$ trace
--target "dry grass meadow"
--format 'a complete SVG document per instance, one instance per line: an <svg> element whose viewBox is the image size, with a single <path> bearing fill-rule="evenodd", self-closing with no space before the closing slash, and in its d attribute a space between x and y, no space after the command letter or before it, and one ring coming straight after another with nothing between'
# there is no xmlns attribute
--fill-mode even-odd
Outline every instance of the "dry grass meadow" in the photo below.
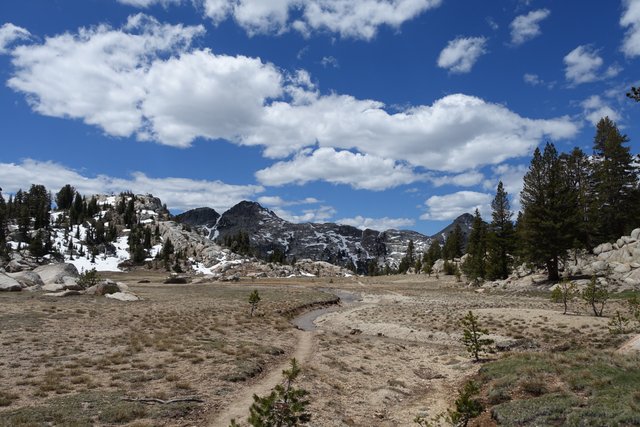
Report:
<svg viewBox="0 0 640 427"><path fill-rule="evenodd" d="M321 289L336 288L356 294L362 301L327 312L316 320L318 329L310 333L312 350L303 362L301 385L311 393L312 426L411 426L416 415L435 415L445 411L455 399L457 389L470 377L481 379L486 407L495 406L493 420L488 412L477 423L492 426L497 416L506 425L528 424L509 415L517 402L558 394L567 405L580 406L571 399L590 398L586 390L603 386L598 375L580 390L574 390L570 379L542 368L564 363L567 371L581 377L579 367L597 362L622 367L633 376L639 367L637 355L617 356L611 352L629 336L610 334L607 319L592 317L582 303L572 304L573 315L562 315L561 306L551 303L547 292L513 293L506 290L479 293L448 277L407 276L333 279L242 280L235 284L207 283L165 286L161 273L141 272L102 275L129 285L144 301L127 303L91 296L55 298L27 292L0 294L0 426L64 425L195 426L215 425L216 416L237 402L239 394L259 385L268 373L285 362L296 350L300 333L290 324L290 315L311 304L329 301L334 297ZM502 349L487 355L483 363L473 363L460 342L459 320L471 309ZM257 288L262 299L255 317L249 317L248 294ZM136 401L144 398L201 400L159 404ZM522 363L500 370L501 364L520 358ZM640 403L640 393L630 393L630 404ZM606 309L611 314L622 301L612 301ZM534 390L537 381L542 383L543 393ZM532 423L544 424L534 413ZM514 371L530 369L514 377Z"/></svg>

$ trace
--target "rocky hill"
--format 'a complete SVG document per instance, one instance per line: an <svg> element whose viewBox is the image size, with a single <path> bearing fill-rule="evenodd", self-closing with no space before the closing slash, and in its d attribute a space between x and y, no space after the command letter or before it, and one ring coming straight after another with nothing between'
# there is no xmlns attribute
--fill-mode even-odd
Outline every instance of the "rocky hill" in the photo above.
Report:
<svg viewBox="0 0 640 427"><path fill-rule="evenodd" d="M212 208L205 207L201 207L187 211L175 216L177 222L194 226L202 226L210 228L214 226L217 222L221 215Z"/></svg>
<svg viewBox="0 0 640 427"><path fill-rule="evenodd" d="M21 231L15 219L8 222L7 257L0 257L0 273L29 275L41 265L68 265L78 272L94 269L98 271L121 271L139 268L161 269L174 272L203 274L215 279L226 280L249 276L269 277L316 276L338 277L353 274L346 269L314 260L299 258L298 262L288 265L269 263L248 254L239 254L209 238L210 232L221 216L211 208L196 209L177 216L183 223L175 222L160 200L150 195L138 195L124 193L119 195L95 195L84 198L81 219L71 219L73 214L70 209L51 210L49 224L43 228ZM28 287L24 282L20 288L11 280L5 278L5 286L0 286L0 290L19 290ZM42 253L35 254L33 245L37 235L41 242Z"/></svg>
<svg viewBox="0 0 640 427"><path fill-rule="evenodd" d="M473 217L468 214L463 215L434 237L424 235L414 231L400 230L391 230L379 231L368 229L364 231L351 226L328 223L311 223L297 224L289 222L279 217L272 211L255 202L243 201L222 214L213 227L203 220L193 221L199 216L193 211L186 212L176 219L187 218L186 223L207 228L210 239L220 243L238 238L243 232L248 236L251 248L258 257L263 259L278 258L287 262L303 259L326 262L348 268L359 273L366 273L370 263L374 262L379 266L388 265L394 269L405 255L410 240L414 242L416 253L424 253L435 239L442 240L456 224L460 224L464 235L468 235Z"/></svg>
<svg viewBox="0 0 640 427"><path fill-rule="evenodd" d="M449 225L432 236L433 239L437 239L440 243L444 243L448 235L455 229L457 225L461 225L460 226L462 233L465 248L467 240L472 228L474 217L468 213L464 213L458 217Z"/></svg>

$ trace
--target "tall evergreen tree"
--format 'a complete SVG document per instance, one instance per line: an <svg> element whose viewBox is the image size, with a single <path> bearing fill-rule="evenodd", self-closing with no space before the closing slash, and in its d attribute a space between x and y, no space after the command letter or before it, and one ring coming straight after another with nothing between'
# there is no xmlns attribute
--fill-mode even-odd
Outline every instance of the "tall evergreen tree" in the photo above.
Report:
<svg viewBox="0 0 640 427"><path fill-rule="evenodd" d="M91 218L95 216L99 211L96 198L92 196L88 203L87 204L87 213L86 211L87 216Z"/></svg>
<svg viewBox="0 0 640 427"><path fill-rule="evenodd" d="M577 211L575 235L575 239L573 245L574 249L584 249L591 250L594 245L594 218L597 218L598 213L593 210L594 205L593 200L594 185L593 181L592 164L584 152L576 146L570 154L562 154L560 157L566 168L568 183L575 194Z"/></svg>
<svg viewBox="0 0 640 427"><path fill-rule="evenodd" d="M124 223L127 228L132 228L136 223L135 202L134 197L131 197L127 203L126 208L124 214Z"/></svg>
<svg viewBox="0 0 640 427"><path fill-rule="evenodd" d="M413 240L409 240L405 256L402 258L398 268L398 273L403 274L407 272L409 268L414 267L415 263L414 244Z"/></svg>
<svg viewBox="0 0 640 427"><path fill-rule="evenodd" d="M463 237L461 228L459 224L457 224L453 231L450 232L446 239L442 252L443 258L447 260L451 260L458 257L462 256L463 252Z"/></svg>
<svg viewBox="0 0 640 427"><path fill-rule="evenodd" d="M502 181L500 181L497 187L495 196L492 202L492 221L489 227L489 231L487 240L488 258L486 268L486 277L491 280L502 279L506 279L510 273L510 256L514 250L515 233L512 221L512 214L509 203L508 194L504 189Z"/></svg>
<svg viewBox="0 0 640 427"><path fill-rule="evenodd" d="M81 223L84 219L84 215L83 204L82 196L77 192L76 192L74 197L74 201L70 209L70 220L72 225L77 225Z"/></svg>
<svg viewBox="0 0 640 427"><path fill-rule="evenodd" d="M46 228L50 225L50 218L51 202L50 195L43 185L32 185L27 195L27 201L29 216L34 219L33 228L35 230Z"/></svg>
<svg viewBox="0 0 640 427"><path fill-rule="evenodd" d="M639 215L634 202L636 197L638 181L637 174L638 170L630 153L630 148L626 145L629 141L628 137L620 133L615 123L606 116L597 124L594 142L594 189L595 209L597 213L596 231L599 242L615 240L628 233L636 226Z"/></svg>
<svg viewBox="0 0 640 427"><path fill-rule="evenodd" d="M75 192L75 188L68 184L64 185L57 194L56 192L55 202L56 201L57 208L62 210L66 210L70 209L73 203Z"/></svg>
<svg viewBox="0 0 640 427"><path fill-rule="evenodd" d="M21 203L23 204L18 205L17 212L17 223L19 231L28 242L29 239L28 232L30 228L31 224L31 219L29 213L29 209L26 203Z"/></svg>
<svg viewBox="0 0 640 427"><path fill-rule="evenodd" d="M549 280L556 281L559 277L558 265L560 258L566 255L567 250L571 248L574 240L576 217L576 197L567 181L566 171L553 144L547 143L543 153L537 148L534 153L529 170L524 177L524 187L521 193L521 201L523 212L520 225L523 249L523 254L526 260L536 265L544 265L547 269Z"/></svg>
<svg viewBox="0 0 640 427"><path fill-rule="evenodd" d="M442 258L442 249L437 239L434 239L426 253L423 256L422 267L424 272L428 273L431 271L434 264L437 260Z"/></svg>
<svg viewBox="0 0 640 427"><path fill-rule="evenodd" d="M487 246L486 225L482 219L478 209L476 209L472 226L467 245L467 257L461 268L469 280L476 281L484 279L486 271L485 259Z"/></svg>
<svg viewBox="0 0 640 427"><path fill-rule="evenodd" d="M45 244L45 238L43 230L38 230L35 234L31 240L29 244L29 250L32 255L37 258L43 257L47 252Z"/></svg>
<svg viewBox="0 0 640 427"><path fill-rule="evenodd" d="M129 249L130 254L132 262L136 264L141 264L146 260L147 254L144 248L142 231L140 227L134 226L130 231L128 239ZM173 251L173 246L171 250Z"/></svg>

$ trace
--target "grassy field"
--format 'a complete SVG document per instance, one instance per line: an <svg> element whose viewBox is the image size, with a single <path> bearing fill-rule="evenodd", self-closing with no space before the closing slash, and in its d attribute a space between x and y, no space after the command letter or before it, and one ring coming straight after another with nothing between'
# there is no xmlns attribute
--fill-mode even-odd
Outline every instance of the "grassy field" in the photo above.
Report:
<svg viewBox="0 0 640 427"><path fill-rule="evenodd" d="M479 374L480 383L484 384L485 398L493 419L505 426L537 425L588 426L621 426L640 425L640 359L638 355L621 355L609 352L588 350L574 350L561 353L531 353L514 355L482 367Z"/></svg>
<svg viewBox="0 0 640 427"><path fill-rule="evenodd" d="M0 395L0 425L92 425L99 424L176 425L204 422L206 413L214 411L239 388L273 364L285 359L295 343L292 328L283 314L310 303L331 299L329 294L293 286L255 286L251 283L234 285L209 284L185 285L136 284L135 277L119 276L117 280L128 279L133 291L142 297L144 301L128 303L90 296L55 298L33 293L0 293L0 380L3 385ZM199 396L205 403L188 402L168 405L145 405L120 399L148 397L163 399ZM261 298L256 317L249 317L248 294L258 288Z"/></svg>

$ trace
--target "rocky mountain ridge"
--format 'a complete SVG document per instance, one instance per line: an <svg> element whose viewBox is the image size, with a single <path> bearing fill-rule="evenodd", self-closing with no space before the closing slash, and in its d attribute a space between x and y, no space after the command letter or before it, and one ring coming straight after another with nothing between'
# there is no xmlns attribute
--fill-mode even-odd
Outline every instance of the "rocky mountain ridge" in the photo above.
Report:
<svg viewBox="0 0 640 427"><path fill-rule="evenodd" d="M393 229L382 231L368 229L362 230L351 226L332 223L291 223L279 217L272 211L255 202L242 201L219 216L216 223L212 226L213 220L204 221L196 210L186 211L175 219L199 227L210 239L220 243L244 233L248 236L252 250L262 259L278 258L288 262L304 259L326 262L344 267L358 273L367 273L372 262L380 268L386 265L395 269L406 254L409 241L413 241L415 253L425 253L434 240L442 242L451 230L459 223L466 238L470 230L473 217L468 214L462 215L446 228L432 236L427 236L414 231ZM215 214L211 213L209 218L215 218Z"/></svg>
<svg viewBox="0 0 640 427"><path fill-rule="evenodd" d="M185 224L173 221L161 200L150 195L127 194L116 195L96 195L88 197L96 206L95 214L88 216L78 224L69 225L69 213L64 210L55 210L50 213L51 221L44 234L51 245L51 252L41 257L34 256L30 251L26 236L18 231L18 224L10 223L8 227L8 259L0 261L0 271L5 286L0 286L0 290L40 289L42 285L36 271L40 265L68 265L78 272L94 269L98 271L124 271L135 268L153 268L205 275L212 279L229 280L239 277L255 276L262 277L316 276L337 277L353 274L346 269L313 260L301 259L293 265L284 266L266 262L247 255L240 255L208 238L207 226L214 226L220 216L212 209L206 208L193 211L179 217ZM113 230L112 236L96 244L97 227ZM144 245L138 261L134 259L135 248L131 242L136 241L137 251ZM163 247L171 241L171 253L165 256ZM200 230L193 230L189 223L204 223ZM18 274L22 286L17 286L16 281L9 274ZM28 233L32 238L41 231L33 230ZM63 291L73 290L73 279L68 279L70 288ZM126 220L127 215L133 215L133 219Z"/></svg>

